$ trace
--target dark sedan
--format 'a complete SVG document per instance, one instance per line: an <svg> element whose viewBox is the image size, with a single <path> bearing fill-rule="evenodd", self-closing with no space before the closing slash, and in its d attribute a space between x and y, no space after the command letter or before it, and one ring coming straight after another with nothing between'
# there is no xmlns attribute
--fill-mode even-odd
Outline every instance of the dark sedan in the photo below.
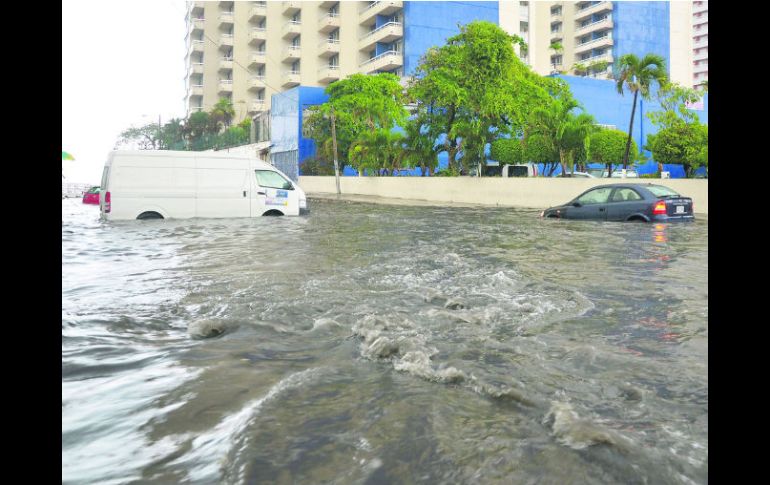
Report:
<svg viewBox="0 0 770 485"><path fill-rule="evenodd" d="M541 217L590 220L660 222L694 220L692 198L682 196L668 187L652 184L636 184L626 183L601 185L588 190L566 204L547 209L541 213Z"/></svg>

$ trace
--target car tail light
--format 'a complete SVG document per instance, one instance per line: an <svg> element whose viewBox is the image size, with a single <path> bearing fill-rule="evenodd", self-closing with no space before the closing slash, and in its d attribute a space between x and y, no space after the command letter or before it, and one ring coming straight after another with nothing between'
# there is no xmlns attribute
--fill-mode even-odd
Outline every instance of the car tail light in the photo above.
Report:
<svg viewBox="0 0 770 485"><path fill-rule="evenodd" d="M653 210L653 214L656 215L664 215L668 212L666 210L666 205L665 201L661 200L657 202L656 203Z"/></svg>
<svg viewBox="0 0 770 485"><path fill-rule="evenodd" d="M105 195L104 206L105 213L110 213L111 209L111 194L108 190Z"/></svg>

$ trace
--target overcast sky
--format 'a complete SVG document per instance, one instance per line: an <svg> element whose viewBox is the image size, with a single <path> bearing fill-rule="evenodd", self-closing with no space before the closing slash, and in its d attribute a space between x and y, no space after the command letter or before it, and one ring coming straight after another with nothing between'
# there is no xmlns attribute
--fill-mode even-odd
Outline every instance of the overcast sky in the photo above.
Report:
<svg viewBox="0 0 770 485"><path fill-rule="evenodd" d="M114 145L120 132L129 127L158 121L159 114L163 123L173 117L184 117L185 36L186 30L185 20L186 6L184 0L135 0L127 1L105 0L96 1L76 0L62 0L62 149L73 155L76 160L61 163L66 182L99 184L105 158Z"/></svg>

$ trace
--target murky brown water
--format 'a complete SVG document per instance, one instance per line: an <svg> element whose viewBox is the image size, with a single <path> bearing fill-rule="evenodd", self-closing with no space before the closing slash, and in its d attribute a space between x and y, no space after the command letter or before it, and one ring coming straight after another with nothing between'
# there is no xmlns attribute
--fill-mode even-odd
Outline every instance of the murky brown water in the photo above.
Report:
<svg viewBox="0 0 770 485"><path fill-rule="evenodd" d="M67 483L706 483L708 478L708 223L657 225L538 220L536 212L499 209L388 206L313 200L309 217L100 223L97 208L71 199L62 201L62 480Z"/></svg>

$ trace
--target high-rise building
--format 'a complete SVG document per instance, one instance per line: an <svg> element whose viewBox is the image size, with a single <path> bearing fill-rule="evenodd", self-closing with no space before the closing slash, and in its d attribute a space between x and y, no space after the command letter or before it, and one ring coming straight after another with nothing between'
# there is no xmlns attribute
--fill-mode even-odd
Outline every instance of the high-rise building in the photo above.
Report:
<svg viewBox="0 0 770 485"><path fill-rule="evenodd" d="M703 83L708 81L708 1L693 1L693 70L694 74L693 79L693 87L697 89L703 89Z"/></svg>
<svg viewBox="0 0 770 485"><path fill-rule="evenodd" d="M400 76L413 75L421 57L430 47L443 45L447 38L459 32L458 26L476 20L486 20L497 24L509 33L521 36L528 44L527 52L519 52L521 58L541 74L560 72L606 78L621 55L657 53L666 59L671 79L689 86L693 79L693 40L692 4L688 2L624 1L537 1L456 1L434 2L410 1L250 1L188 1L186 103L188 114L201 109L209 110L220 98L231 98L238 120L270 109L271 95L298 86L324 86L355 73L391 72Z"/></svg>

